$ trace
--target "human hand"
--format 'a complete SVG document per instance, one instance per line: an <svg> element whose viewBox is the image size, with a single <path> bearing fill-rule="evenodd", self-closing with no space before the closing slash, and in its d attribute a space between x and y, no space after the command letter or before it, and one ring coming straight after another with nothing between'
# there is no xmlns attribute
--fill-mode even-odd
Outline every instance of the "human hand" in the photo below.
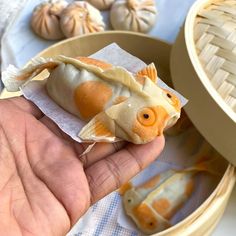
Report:
<svg viewBox="0 0 236 236"><path fill-rule="evenodd" d="M149 144L139 145L120 143L113 144L103 143L96 144L87 155L81 156L87 145L76 143L66 135L48 118L42 114L36 106L22 97L0 100L0 235L16 236L21 235L65 235L81 216L85 213L89 206L116 189L152 162L160 153L164 145L164 137L159 137Z"/></svg>

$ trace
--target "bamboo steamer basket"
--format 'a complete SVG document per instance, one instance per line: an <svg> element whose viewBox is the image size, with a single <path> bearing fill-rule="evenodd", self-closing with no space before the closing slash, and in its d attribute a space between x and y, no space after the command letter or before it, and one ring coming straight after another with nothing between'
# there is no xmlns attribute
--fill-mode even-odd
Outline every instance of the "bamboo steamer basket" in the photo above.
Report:
<svg viewBox="0 0 236 236"><path fill-rule="evenodd" d="M170 83L169 58L170 58L171 46L167 43L142 34L127 32L111 31L113 32L106 32L77 37L65 40L50 47L38 54L37 56L49 57L61 54L69 56L87 56L97 51L108 44L115 42L132 54L138 57L147 63L153 62L157 65L158 73L163 80L167 83ZM189 235L194 236L194 235L199 236L209 235L214 229L221 217L224 211L234 185L236 177L233 166L229 163L222 178L217 186L210 196L205 201L202 205L186 218L174 226L162 232L155 234L157 236L165 236L178 235L185 236ZM19 93L9 93L4 90L0 98L10 97L19 95Z"/></svg>
<svg viewBox="0 0 236 236"><path fill-rule="evenodd" d="M172 79L176 89L184 94L190 101L185 109L191 120L208 142L223 156L230 162L236 165L236 55L235 51L236 45L235 35L236 31L236 2L224 0L198 0L191 8L187 16L185 24L180 33L173 48L171 58L171 69ZM201 18L197 17L200 14Z"/></svg>

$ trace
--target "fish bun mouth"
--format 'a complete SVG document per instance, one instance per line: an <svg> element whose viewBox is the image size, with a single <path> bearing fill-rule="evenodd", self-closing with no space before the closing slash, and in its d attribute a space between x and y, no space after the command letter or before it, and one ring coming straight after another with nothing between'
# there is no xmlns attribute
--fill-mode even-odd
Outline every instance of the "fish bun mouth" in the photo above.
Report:
<svg viewBox="0 0 236 236"><path fill-rule="evenodd" d="M180 114L176 114L172 116L167 122L166 127L165 125L165 130L175 125L180 117Z"/></svg>

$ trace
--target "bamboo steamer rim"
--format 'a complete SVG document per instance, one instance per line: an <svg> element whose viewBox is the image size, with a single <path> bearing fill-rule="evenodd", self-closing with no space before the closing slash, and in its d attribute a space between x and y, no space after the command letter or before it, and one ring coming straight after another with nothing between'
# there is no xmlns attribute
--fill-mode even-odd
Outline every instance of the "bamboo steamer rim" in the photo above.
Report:
<svg viewBox="0 0 236 236"><path fill-rule="evenodd" d="M184 34L186 45L188 51L189 57L197 75L198 75L199 79L204 86L207 91L224 112L228 115L233 122L236 123L236 113L226 104L224 100L216 90L211 83L200 61L195 47L194 32L194 26L197 15L200 10L214 2L222 2L222 0L197 0L193 5L190 10L186 18L184 29Z"/></svg>
<svg viewBox="0 0 236 236"><path fill-rule="evenodd" d="M50 46L51 47L46 48L37 54L35 57L37 57L45 53L49 49L57 47L66 43L68 43L77 39L83 38L87 38L92 37L92 38L100 35L129 35L141 37L150 39L155 41L157 40L164 43L165 44L170 45L167 41L160 39L158 39L154 37L143 33L127 31L117 30L106 30L108 31L96 32L92 33L83 35L76 36L66 39L63 40Z"/></svg>

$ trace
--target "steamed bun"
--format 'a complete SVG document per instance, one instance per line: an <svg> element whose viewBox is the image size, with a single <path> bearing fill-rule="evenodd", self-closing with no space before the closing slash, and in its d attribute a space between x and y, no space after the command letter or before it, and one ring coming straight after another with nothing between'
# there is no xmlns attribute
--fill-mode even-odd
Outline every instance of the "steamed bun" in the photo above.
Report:
<svg viewBox="0 0 236 236"><path fill-rule="evenodd" d="M114 2L116 0L87 0L87 2L91 3L93 6L100 10L105 10L109 9Z"/></svg>
<svg viewBox="0 0 236 236"><path fill-rule="evenodd" d="M143 32L143 33L147 32L154 26L156 19L157 11L154 0L117 0L112 6L110 14L110 20L112 25L115 30L126 30L139 32Z"/></svg>
<svg viewBox="0 0 236 236"><path fill-rule="evenodd" d="M97 9L87 2L83 1L80 1L72 3L62 12L61 16L60 25L61 23L61 28L66 37L71 37L88 33L103 31L105 26L101 13Z"/></svg>
<svg viewBox="0 0 236 236"><path fill-rule="evenodd" d="M60 27L60 15L64 8L67 6L67 2L63 0L50 0L48 1L43 3L39 5L34 9L33 14L31 20L31 26L35 33L41 37L45 39L54 40L56 40L64 38L64 36Z"/></svg>

